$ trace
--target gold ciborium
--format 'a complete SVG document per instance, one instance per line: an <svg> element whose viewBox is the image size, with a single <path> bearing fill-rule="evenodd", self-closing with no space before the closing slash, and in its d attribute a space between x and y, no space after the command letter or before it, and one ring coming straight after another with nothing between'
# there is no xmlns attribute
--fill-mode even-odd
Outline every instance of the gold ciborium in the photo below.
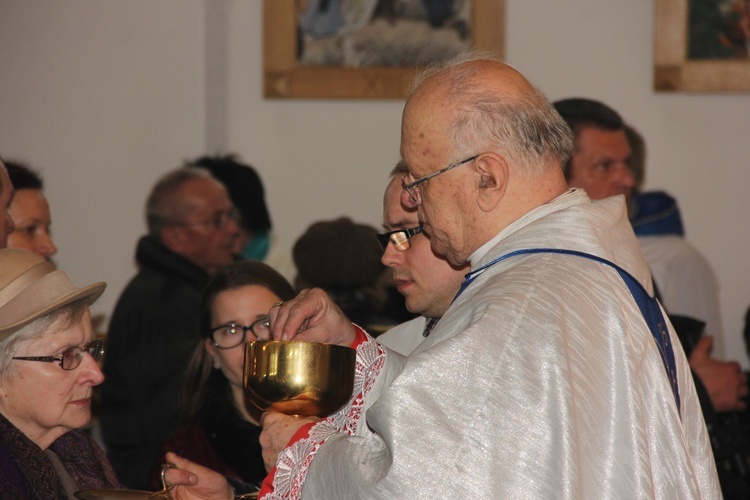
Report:
<svg viewBox="0 0 750 500"><path fill-rule="evenodd" d="M244 384L249 400L263 411L274 411L290 415L325 417L335 412L348 402L353 392L356 353L354 349L337 345L291 340L293 341L250 341L246 346L244 372Z"/></svg>

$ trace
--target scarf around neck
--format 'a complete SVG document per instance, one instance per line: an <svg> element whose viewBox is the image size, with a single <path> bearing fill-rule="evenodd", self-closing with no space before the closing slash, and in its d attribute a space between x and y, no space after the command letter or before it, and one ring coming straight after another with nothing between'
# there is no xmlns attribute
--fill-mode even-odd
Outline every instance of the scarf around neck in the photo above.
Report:
<svg viewBox="0 0 750 500"><path fill-rule="evenodd" d="M25 498L36 499L67 498L66 492L51 460L40 448L4 417L0 414L0 499ZM119 488L120 485L112 468L102 449L97 445L85 431L75 430L67 433L56 440L50 447L58 456L75 483L77 489L90 489Z"/></svg>

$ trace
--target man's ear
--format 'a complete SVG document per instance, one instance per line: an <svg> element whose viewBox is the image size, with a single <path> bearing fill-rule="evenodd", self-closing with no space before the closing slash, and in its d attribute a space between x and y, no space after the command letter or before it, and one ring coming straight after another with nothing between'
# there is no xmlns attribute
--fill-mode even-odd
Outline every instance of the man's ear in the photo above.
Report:
<svg viewBox="0 0 750 500"><path fill-rule="evenodd" d="M177 226L168 226L161 229L160 236L161 241L164 245L166 247L173 252L178 254L182 254L182 250L184 249L185 235L181 227Z"/></svg>
<svg viewBox="0 0 750 500"><path fill-rule="evenodd" d="M477 195L477 200L481 209L486 212L492 211L500 202L506 193L508 174L508 164L504 157L496 153L492 152L480 156L475 162L476 168L479 175L479 179Z"/></svg>

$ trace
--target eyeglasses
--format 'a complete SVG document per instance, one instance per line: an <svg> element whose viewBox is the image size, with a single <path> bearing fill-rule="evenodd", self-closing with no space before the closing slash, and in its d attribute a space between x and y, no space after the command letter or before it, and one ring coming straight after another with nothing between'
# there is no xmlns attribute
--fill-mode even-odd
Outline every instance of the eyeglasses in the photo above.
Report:
<svg viewBox="0 0 750 500"><path fill-rule="evenodd" d="M410 248L410 243L409 239L423 231L422 225L420 225L415 227L387 232L388 233L378 234L376 236L383 252L385 252L389 243L393 243L395 249L402 252Z"/></svg>
<svg viewBox="0 0 750 500"><path fill-rule="evenodd" d="M241 216L237 208L231 208L233 209L216 212L212 218L203 221L187 222L180 222L172 223L173 226L188 226L201 225L212 226L216 229L223 229L229 221L239 222Z"/></svg>
<svg viewBox="0 0 750 500"><path fill-rule="evenodd" d="M105 341L102 339L93 341L84 347L71 347L63 351L60 357L44 356L20 357L14 357L11 359L18 360L45 362L49 363L54 362L59 362L62 369L68 371L76 369L82 362L84 352L88 353L95 361L99 361L103 357L105 350Z"/></svg>
<svg viewBox="0 0 750 500"><path fill-rule="evenodd" d="M421 203L421 191L419 185L430 179L457 167L470 162L481 156L478 154L469 158L452 164L440 170L433 172L415 180L411 172L407 172L402 178L402 187L407 192L410 202L416 205Z"/></svg>
<svg viewBox="0 0 750 500"><path fill-rule="evenodd" d="M257 320L248 326L241 325L234 323L230 323L218 326L211 330L211 336L214 346L219 349L228 349L244 344L248 330L249 330L256 340L269 340L271 337L271 330L268 316Z"/></svg>

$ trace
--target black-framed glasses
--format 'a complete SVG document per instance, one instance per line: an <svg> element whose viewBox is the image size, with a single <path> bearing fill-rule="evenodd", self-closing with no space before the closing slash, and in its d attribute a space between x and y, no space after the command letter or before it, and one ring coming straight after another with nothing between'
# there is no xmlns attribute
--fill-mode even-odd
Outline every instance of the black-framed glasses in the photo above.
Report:
<svg viewBox="0 0 750 500"><path fill-rule="evenodd" d="M95 340L83 347L76 346L68 348L62 352L60 357L46 356L14 357L11 359L16 360L43 362L49 363L54 362L59 362L62 369L69 371L75 369L80 366L84 353L88 353L95 361L99 361L103 357L105 350L105 340L99 339Z"/></svg>
<svg viewBox="0 0 750 500"><path fill-rule="evenodd" d="M411 172L407 172L402 178L402 187L407 192L410 202L416 205L421 203L421 190L419 186L426 181L461 165L471 162L481 155L477 154L466 159L451 164L444 168L426 175L420 178L415 180Z"/></svg>
<svg viewBox="0 0 750 500"><path fill-rule="evenodd" d="M237 208L235 207L228 210L218 211L209 219L201 221L189 222L179 222L171 223L170 225L183 227L188 226L200 225L211 226L217 229L223 229L229 221L239 222L241 218L241 214Z"/></svg>
<svg viewBox="0 0 750 500"><path fill-rule="evenodd" d="M248 326L241 325L236 323L228 323L211 329L211 336L214 346L219 349L228 349L244 344L248 330L254 336L254 340L271 340L271 332L269 317L262 317Z"/></svg>
<svg viewBox="0 0 750 500"><path fill-rule="evenodd" d="M410 238L423 231L423 226L420 225L415 227L391 231L386 233L378 234L376 236L382 250L385 252L389 243L393 243L395 249L402 252L410 248Z"/></svg>

